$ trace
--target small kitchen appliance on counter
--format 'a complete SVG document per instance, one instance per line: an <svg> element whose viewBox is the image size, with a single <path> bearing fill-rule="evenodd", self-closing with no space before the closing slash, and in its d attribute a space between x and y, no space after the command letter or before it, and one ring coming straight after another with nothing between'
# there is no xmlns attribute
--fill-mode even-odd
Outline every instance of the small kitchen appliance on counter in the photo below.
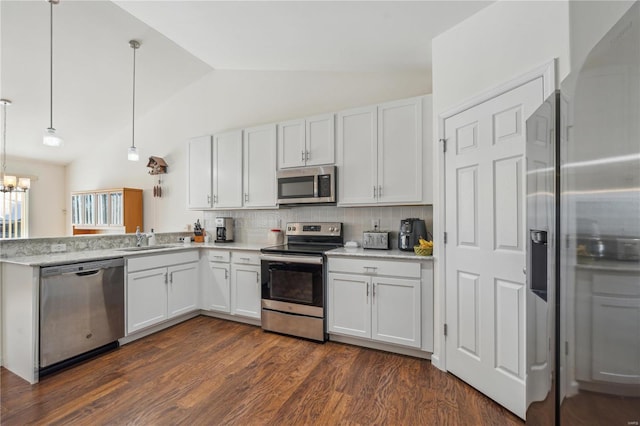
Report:
<svg viewBox="0 0 640 426"><path fill-rule="evenodd" d="M398 241L398 249L405 251L413 251L414 246L418 245L420 238L428 239L428 236L425 221L417 218L409 218L401 220Z"/></svg>
<svg viewBox="0 0 640 426"><path fill-rule="evenodd" d="M367 231L363 232L362 248L367 249L371 249L386 250L390 249L390 239L389 232L385 231L381 231L376 228L371 231Z"/></svg>
<svg viewBox="0 0 640 426"><path fill-rule="evenodd" d="M216 230L216 237L215 242L219 243L224 242L234 242L234 229L233 218L229 217L216 217L214 222Z"/></svg>

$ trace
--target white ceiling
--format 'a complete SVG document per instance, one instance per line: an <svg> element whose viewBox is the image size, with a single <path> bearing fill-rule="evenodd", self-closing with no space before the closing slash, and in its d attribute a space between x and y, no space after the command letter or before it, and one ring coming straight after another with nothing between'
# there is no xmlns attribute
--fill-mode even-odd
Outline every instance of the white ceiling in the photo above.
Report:
<svg viewBox="0 0 640 426"><path fill-rule="evenodd" d="M62 0L54 9L54 125L65 139L65 145L58 149L42 146L42 133L49 123L49 5L46 1L2 0L0 4L1 63L0 68L1 97L12 100L7 121L7 155L49 161L64 164L91 150L94 143L131 125L131 91L132 51L127 42L135 38L143 43L137 54L136 112L138 116L214 69L253 70L358 71L431 70L431 39L487 6L492 1L284 1L140 1Z"/></svg>

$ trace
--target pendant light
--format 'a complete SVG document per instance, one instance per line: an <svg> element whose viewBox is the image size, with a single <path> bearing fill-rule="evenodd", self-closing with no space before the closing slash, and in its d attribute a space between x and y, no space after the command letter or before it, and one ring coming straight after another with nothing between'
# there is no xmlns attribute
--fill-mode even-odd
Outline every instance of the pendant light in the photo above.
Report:
<svg viewBox="0 0 640 426"><path fill-rule="evenodd" d="M128 161L139 161L139 156L138 151L135 145L135 82L136 84L135 72L136 66L135 68L136 51L140 46L139 42L135 40L130 40L129 43L130 46L133 50L133 76L132 115L132 144L128 150Z"/></svg>
<svg viewBox="0 0 640 426"><path fill-rule="evenodd" d="M4 99L0 99L0 103L3 109L2 132L2 167L0 179L0 192L22 191L25 192L30 188L30 178L20 177L19 180L16 176L8 175L6 173L6 126L6 112L7 106L11 105L11 101Z"/></svg>
<svg viewBox="0 0 640 426"><path fill-rule="evenodd" d="M47 0L50 4L50 123L49 127L45 130L43 138L43 144L48 146L57 147L61 146L63 142L62 138L56 133L56 130L53 126L53 8L54 4L58 4L60 0Z"/></svg>

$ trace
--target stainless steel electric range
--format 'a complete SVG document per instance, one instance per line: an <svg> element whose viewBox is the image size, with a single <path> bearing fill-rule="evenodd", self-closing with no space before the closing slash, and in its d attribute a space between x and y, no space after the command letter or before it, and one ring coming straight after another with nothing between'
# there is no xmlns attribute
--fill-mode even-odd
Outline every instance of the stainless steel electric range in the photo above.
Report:
<svg viewBox="0 0 640 426"><path fill-rule="evenodd" d="M288 223L286 229L287 243L261 249L262 302L262 329L320 341L326 341L326 251L343 246L343 227L341 222L304 222L300 223Z"/></svg>

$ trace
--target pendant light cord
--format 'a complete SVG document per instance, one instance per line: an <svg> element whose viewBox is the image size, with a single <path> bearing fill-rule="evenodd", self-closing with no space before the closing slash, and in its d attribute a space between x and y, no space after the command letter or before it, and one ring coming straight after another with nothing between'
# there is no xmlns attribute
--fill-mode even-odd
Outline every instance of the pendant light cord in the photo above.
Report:
<svg viewBox="0 0 640 426"><path fill-rule="evenodd" d="M136 52L138 45L137 43L133 43L131 46L133 49L133 84L132 107L132 147L136 148L135 147L135 104L136 82Z"/></svg>
<svg viewBox="0 0 640 426"><path fill-rule="evenodd" d="M54 2L50 0L50 128L53 128L53 8Z"/></svg>

